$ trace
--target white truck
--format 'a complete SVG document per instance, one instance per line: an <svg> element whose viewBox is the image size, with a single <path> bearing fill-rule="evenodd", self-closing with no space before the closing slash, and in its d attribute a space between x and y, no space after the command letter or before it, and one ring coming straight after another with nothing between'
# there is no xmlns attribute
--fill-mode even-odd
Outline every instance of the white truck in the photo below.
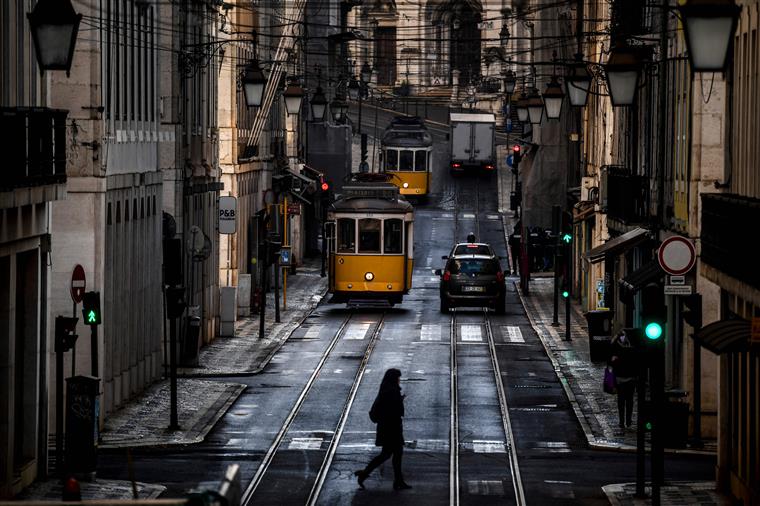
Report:
<svg viewBox="0 0 760 506"><path fill-rule="evenodd" d="M472 172L477 171L494 172L496 168L495 143L495 115L490 113L450 113L450 169L451 173L460 172Z"/></svg>

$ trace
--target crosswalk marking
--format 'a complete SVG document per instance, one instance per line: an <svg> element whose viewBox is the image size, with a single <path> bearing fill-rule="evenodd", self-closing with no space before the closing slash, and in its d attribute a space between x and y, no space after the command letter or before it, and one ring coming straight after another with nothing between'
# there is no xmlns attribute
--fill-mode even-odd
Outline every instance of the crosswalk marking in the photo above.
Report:
<svg viewBox="0 0 760 506"><path fill-rule="evenodd" d="M288 446L288 450L320 450L322 443L322 438L293 438L290 442Z"/></svg>
<svg viewBox="0 0 760 506"><path fill-rule="evenodd" d="M472 444L474 453L506 453L506 444L502 441L473 440Z"/></svg>
<svg viewBox="0 0 760 506"><path fill-rule="evenodd" d="M485 217L489 220L499 220L501 216L497 215L490 214Z"/></svg>
<svg viewBox="0 0 760 506"><path fill-rule="evenodd" d="M305 334L305 338L317 338L319 335L324 325L313 325L311 326L310 326Z"/></svg>
<svg viewBox="0 0 760 506"><path fill-rule="evenodd" d="M363 340L365 337L370 325L369 323L363 323L359 324L353 324L349 325L345 333L344 339L349 340Z"/></svg>
<svg viewBox="0 0 760 506"><path fill-rule="evenodd" d="M462 216L463 219L475 219L475 214L471 213L463 213Z"/></svg>
<svg viewBox="0 0 760 506"><path fill-rule="evenodd" d="M505 342L514 343L525 343L525 341L520 328L517 326L502 326L502 334Z"/></svg>
<svg viewBox="0 0 760 506"><path fill-rule="evenodd" d="M475 342L482 341L482 329L480 325L468 325L464 324L466 325L461 325L460 329L461 341Z"/></svg>
<svg viewBox="0 0 760 506"><path fill-rule="evenodd" d="M422 341L441 341L441 325L437 324L435 325L422 325L420 337Z"/></svg>

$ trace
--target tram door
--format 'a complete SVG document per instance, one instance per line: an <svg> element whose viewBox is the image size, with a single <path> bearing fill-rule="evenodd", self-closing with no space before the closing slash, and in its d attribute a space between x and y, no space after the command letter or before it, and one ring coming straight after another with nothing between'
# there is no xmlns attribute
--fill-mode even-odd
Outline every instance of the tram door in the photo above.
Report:
<svg viewBox="0 0 760 506"><path fill-rule="evenodd" d="M335 222L328 222L324 224L323 236L323 240L326 243L323 249L324 254L326 255L327 267L330 274L331 286L333 278L334 268L333 264L334 258L333 252L335 251Z"/></svg>

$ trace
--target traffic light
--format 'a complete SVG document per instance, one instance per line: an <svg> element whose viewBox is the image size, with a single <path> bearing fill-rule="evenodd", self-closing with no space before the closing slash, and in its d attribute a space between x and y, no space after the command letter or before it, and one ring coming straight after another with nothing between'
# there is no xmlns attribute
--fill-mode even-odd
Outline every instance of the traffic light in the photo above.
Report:
<svg viewBox="0 0 760 506"><path fill-rule="evenodd" d="M102 318L100 304L100 293L92 291L84 294L82 302L83 322L88 325L100 325L102 322Z"/></svg>
<svg viewBox="0 0 760 506"><path fill-rule="evenodd" d="M55 353L65 352L71 350L78 337L76 333L76 326L79 319L75 317L56 316L55 321Z"/></svg>
<svg viewBox="0 0 760 506"><path fill-rule="evenodd" d="M572 243L573 237L573 230L572 215L565 211L562 215L562 225L560 238L562 243L568 246Z"/></svg>
<svg viewBox="0 0 760 506"><path fill-rule="evenodd" d="M518 172L518 167L522 156L521 149L520 145L514 145L512 149L512 167L511 169L512 173L516 175Z"/></svg>
<svg viewBox="0 0 760 506"><path fill-rule="evenodd" d="M322 176L320 176L320 188L322 192L328 192L330 188L330 186L326 179Z"/></svg>
<svg viewBox="0 0 760 506"><path fill-rule="evenodd" d="M174 319L180 317L184 311L187 305L184 299L184 287L170 287L166 289L166 297L167 317L170 319Z"/></svg>
<svg viewBox="0 0 760 506"><path fill-rule="evenodd" d="M681 313L684 322L691 326L692 328L697 329L701 328L702 324L702 296L699 294L691 294L681 299L684 307Z"/></svg>
<svg viewBox="0 0 760 506"><path fill-rule="evenodd" d="M643 332L645 337L645 342L658 345L662 343L667 319L667 308L664 302L664 294L663 287L657 283L650 283L641 290L641 310L640 312Z"/></svg>

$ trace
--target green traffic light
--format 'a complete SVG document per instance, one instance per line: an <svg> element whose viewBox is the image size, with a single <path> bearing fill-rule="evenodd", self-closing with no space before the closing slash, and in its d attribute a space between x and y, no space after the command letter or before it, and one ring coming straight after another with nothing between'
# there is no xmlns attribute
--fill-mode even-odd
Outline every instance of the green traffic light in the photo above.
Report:
<svg viewBox="0 0 760 506"><path fill-rule="evenodd" d="M562 293L562 297L564 298L568 298L569 296L569 292L566 290L565 289Z"/></svg>
<svg viewBox="0 0 760 506"><path fill-rule="evenodd" d="M94 310L90 310L87 315L87 319L88 323L97 323L97 318L96 314Z"/></svg>
<svg viewBox="0 0 760 506"><path fill-rule="evenodd" d="M646 430L647 430L651 431L652 427L652 423L650 422L646 422L645 426Z"/></svg>
<svg viewBox="0 0 760 506"><path fill-rule="evenodd" d="M661 325L655 322L651 322L646 325L645 330L645 334L649 340L655 340L659 339L662 335L663 330Z"/></svg>
<svg viewBox="0 0 760 506"><path fill-rule="evenodd" d="M572 235L568 233L565 233L562 237L562 241L566 243L570 243L572 240Z"/></svg>

